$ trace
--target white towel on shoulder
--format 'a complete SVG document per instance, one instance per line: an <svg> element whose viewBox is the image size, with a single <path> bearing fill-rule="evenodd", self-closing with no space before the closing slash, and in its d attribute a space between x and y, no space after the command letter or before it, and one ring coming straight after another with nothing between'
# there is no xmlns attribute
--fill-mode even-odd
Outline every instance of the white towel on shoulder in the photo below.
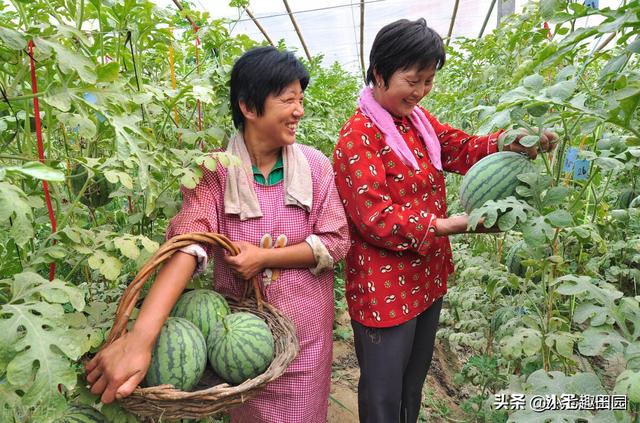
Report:
<svg viewBox="0 0 640 423"><path fill-rule="evenodd" d="M237 133L229 142L226 152L241 158L242 166L232 166L227 169L227 177L224 196L225 214L237 214L242 221L263 216L254 187L252 166L250 157L241 133ZM298 145L294 144L283 147L283 162L284 172L285 204L297 206L309 212L312 206L313 188L310 165Z"/></svg>

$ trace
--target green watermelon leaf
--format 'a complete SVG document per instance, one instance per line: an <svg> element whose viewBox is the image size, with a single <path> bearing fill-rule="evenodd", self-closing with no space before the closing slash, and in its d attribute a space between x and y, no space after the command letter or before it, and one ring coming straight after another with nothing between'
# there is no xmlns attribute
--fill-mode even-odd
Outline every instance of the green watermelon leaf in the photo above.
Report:
<svg viewBox="0 0 640 423"><path fill-rule="evenodd" d="M556 351L562 356L570 359L573 354L573 348L575 343L581 336L567 332L559 331L561 332L556 332L548 333L545 338L545 344L549 347L555 347Z"/></svg>
<svg viewBox="0 0 640 423"><path fill-rule="evenodd" d="M65 176L63 172L52 168L40 162L28 162L20 166L15 166L2 168L8 173L18 173L32 177L37 179L60 182L65 180Z"/></svg>
<svg viewBox="0 0 640 423"><path fill-rule="evenodd" d="M562 81L546 89L546 95L551 98L556 99L563 101L567 99L572 96L576 89L577 85L575 81L572 79L570 80Z"/></svg>
<svg viewBox="0 0 640 423"><path fill-rule="evenodd" d="M97 250L99 251L95 251L93 255L89 257L88 262L89 265L92 269L97 270L108 280L114 281L120 274L121 269L122 265L120 261L116 258L107 254L103 251Z"/></svg>
<svg viewBox="0 0 640 423"><path fill-rule="evenodd" d="M14 239L18 246L24 246L34 235L32 222L33 218L31 207L26 196L22 190L16 186L5 182L0 182L0 223L10 227L9 232L9 236Z"/></svg>
<svg viewBox="0 0 640 423"><path fill-rule="evenodd" d="M537 217L529 218L522 226L523 236L525 239L526 243L532 246L540 246L545 244L549 240L553 238L554 232L554 228L547 223L544 216L535 216Z"/></svg>
<svg viewBox="0 0 640 423"><path fill-rule="evenodd" d="M113 61L106 64L97 66L96 70L98 82L111 82L115 81L118 77L119 73L119 65L117 61Z"/></svg>
<svg viewBox="0 0 640 423"><path fill-rule="evenodd" d="M77 53L67 48L60 44L50 40L40 39L36 39L35 42L39 48L50 49L56 51L57 61L61 71L66 74L75 71L82 80L87 83L92 84L96 83L96 76L93 63L85 56Z"/></svg>
<svg viewBox="0 0 640 423"><path fill-rule="evenodd" d="M18 32L10 28L0 27L0 38L4 43L7 47L13 50L24 50L27 46L27 42L25 38Z"/></svg>
<svg viewBox="0 0 640 423"><path fill-rule="evenodd" d="M636 371L628 369L621 373L616 380L614 391L620 394L626 395L630 402L640 403L640 371Z"/></svg>
<svg viewBox="0 0 640 423"><path fill-rule="evenodd" d="M54 408L66 404L64 397L58 390L59 383L70 389L75 386L77 378L73 362L86 352L82 347L84 340L81 332L68 326L62 304L70 303L80 311L84 306L84 294L80 290L57 279L51 282L32 272L25 272L16 275L11 279L5 279L0 282L10 293L9 302L0 308L0 344L11 345L12 357L6 367L6 379L11 387L24 392L22 399L24 405L31 406L41 403L51 404Z"/></svg>
<svg viewBox="0 0 640 423"><path fill-rule="evenodd" d="M531 147L537 144L539 140L539 136L535 135L527 135L521 138L520 138L518 142L523 146L526 147Z"/></svg>
<svg viewBox="0 0 640 423"><path fill-rule="evenodd" d="M545 194L543 198L543 206L556 206L563 203L569 192L570 191L568 187L561 186L557 186L549 189Z"/></svg>
<svg viewBox="0 0 640 423"><path fill-rule="evenodd" d="M624 163L623 163L618 160L614 158L606 157L598 157L594 160L594 164L604 170L612 170L624 166Z"/></svg>
<svg viewBox="0 0 640 423"><path fill-rule="evenodd" d="M48 90L42 98L46 103L64 112L69 111L71 107L71 103L73 99L71 92L65 87L53 87Z"/></svg>
<svg viewBox="0 0 640 423"><path fill-rule="evenodd" d="M68 113L59 113L58 116L58 120L71 128L77 131L79 136L90 138L94 137L97 133L97 129L95 123L85 116L80 114Z"/></svg>
<svg viewBox="0 0 640 423"><path fill-rule="evenodd" d="M113 422L126 423L138 423L139 419L134 415L123 409L120 405L116 403L106 404L102 406L101 411L107 419L107 421Z"/></svg>
<svg viewBox="0 0 640 423"><path fill-rule="evenodd" d="M537 330L529 328L523 328L521 327L516 329L513 335L504 337L501 342L501 350L507 357L518 358L528 357L538 353L542 347L542 334Z"/></svg>
<svg viewBox="0 0 640 423"><path fill-rule="evenodd" d="M551 212L545 215L546 220L553 226L557 228L564 228L569 227L574 225L573 216L569 212L565 210L560 209Z"/></svg>
<svg viewBox="0 0 640 423"><path fill-rule="evenodd" d="M537 74L530 75L524 78L522 85L525 87L536 91L541 89L544 85L544 78L540 75L536 73Z"/></svg>
<svg viewBox="0 0 640 423"><path fill-rule="evenodd" d="M526 222L528 213L535 211L528 204L521 201L512 196L497 201L489 200L483 205L471 211L468 221L468 229L472 231L476 229L481 220L483 220L483 225L487 228L493 227L498 222L499 229L506 230L513 228L518 222Z"/></svg>
<svg viewBox="0 0 640 423"><path fill-rule="evenodd" d="M135 238L128 235L114 239L114 244L120 251L125 257L135 260L139 256L140 252L136 244Z"/></svg>
<svg viewBox="0 0 640 423"><path fill-rule="evenodd" d="M603 325L598 327L590 327L586 329L582 335L583 337L578 344L578 348L580 353L587 356L600 356L604 354L608 348L618 353L623 353L626 345L630 343L623 337L610 325Z"/></svg>
<svg viewBox="0 0 640 423"><path fill-rule="evenodd" d="M566 1L562 0L540 0L540 12L542 16L545 20L549 20L558 12L564 9L566 5Z"/></svg>

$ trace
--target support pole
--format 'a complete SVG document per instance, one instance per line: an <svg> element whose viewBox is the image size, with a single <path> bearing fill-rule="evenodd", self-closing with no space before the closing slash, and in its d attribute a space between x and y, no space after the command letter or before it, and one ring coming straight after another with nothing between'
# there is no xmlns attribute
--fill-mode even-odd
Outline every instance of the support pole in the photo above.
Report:
<svg viewBox="0 0 640 423"><path fill-rule="evenodd" d="M366 76L364 56L364 26L365 8L365 4L364 0L360 0L360 57L363 80L366 80Z"/></svg>
<svg viewBox="0 0 640 423"><path fill-rule="evenodd" d="M449 45L452 34L453 29L456 18L459 5L459 0L456 0L452 16L448 33L446 45L448 46Z"/></svg>
<svg viewBox="0 0 640 423"><path fill-rule="evenodd" d="M498 9L497 24L499 25L505 17L515 13L515 0L499 0L498 5Z"/></svg>
<svg viewBox="0 0 640 423"><path fill-rule="evenodd" d="M270 44L270 45L275 47L275 45L271 38L269 36L266 31L256 18L251 11L248 6L244 8L246 12L252 20L256 26L261 32L265 38Z"/></svg>
<svg viewBox="0 0 640 423"><path fill-rule="evenodd" d="M308 60L311 61L311 56L308 49L301 32L299 28L296 20L290 8L287 0L283 0L285 7L293 25L296 32L299 38L305 52Z"/></svg>
<svg viewBox="0 0 640 423"><path fill-rule="evenodd" d="M478 36L478 38L481 38L487 25L494 8L497 0L492 0L490 7L486 16L483 23L482 27Z"/></svg>
<svg viewBox="0 0 640 423"><path fill-rule="evenodd" d="M186 15L186 18L189 22L193 29L196 34L199 28L192 19L189 15ZM179 0L172 0L173 2L180 11L183 11L183 7Z"/></svg>

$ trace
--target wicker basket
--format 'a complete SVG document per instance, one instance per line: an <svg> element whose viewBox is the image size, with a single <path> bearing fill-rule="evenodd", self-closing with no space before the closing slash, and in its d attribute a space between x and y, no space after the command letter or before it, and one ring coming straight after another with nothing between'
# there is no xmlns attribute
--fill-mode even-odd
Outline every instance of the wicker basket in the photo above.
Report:
<svg viewBox="0 0 640 423"><path fill-rule="evenodd" d="M243 403L255 395L265 385L282 375L290 363L297 355L299 346L295 333L295 328L291 321L278 310L262 300L257 279L253 279L255 299L247 298L246 291L243 299L226 297L232 312L243 311L250 311L265 320L274 335L274 359L265 372L236 386L231 386L218 378L208 369L196 391L186 392L178 390L169 384L145 388L137 387L131 395L118 401L124 408L133 413L148 420L162 419L201 418L221 413ZM126 327L144 283L160 264L168 259L175 251L194 243L218 245L234 256L240 251L224 236L212 233L190 233L174 237L163 244L142 268L124 292L117 308L114 324L103 348L114 341L126 332Z"/></svg>

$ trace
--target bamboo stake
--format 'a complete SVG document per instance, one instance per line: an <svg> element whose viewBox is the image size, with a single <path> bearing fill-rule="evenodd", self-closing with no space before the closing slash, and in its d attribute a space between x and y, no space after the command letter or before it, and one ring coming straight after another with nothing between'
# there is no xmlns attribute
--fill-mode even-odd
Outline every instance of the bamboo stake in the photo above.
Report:
<svg viewBox="0 0 640 423"><path fill-rule="evenodd" d="M285 7L293 25L296 32L299 38L305 52L308 60L311 61L311 56L309 51L296 20L290 8L287 0L283 0Z"/></svg>
<svg viewBox="0 0 640 423"><path fill-rule="evenodd" d="M453 14L451 20L446 43L447 47L449 45L452 34L453 29L456 18L459 5L459 0L456 0L454 7Z"/></svg>
<svg viewBox="0 0 640 423"><path fill-rule="evenodd" d="M188 20L192 27L195 33L196 32L197 32L199 28L192 19L189 15L185 15L186 19ZM183 7L179 0L172 0L173 2L180 11L183 11Z"/></svg>
<svg viewBox="0 0 640 423"><path fill-rule="evenodd" d="M496 0L492 0L489 10L486 16L479 34L477 38L481 38L487 25L491 15L496 2Z"/></svg>
<svg viewBox="0 0 640 423"><path fill-rule="evenodd" d="M265 38L271 45L275 47L274 43L258 20L253 14L249 8L250 7L245 7L244 9L256 26L261 32Z"/></svg>
<svg viewBox="0 0 640 423"><path fill-rule="evenodd" d="M361 0L360 3L360 57L363 80L366 80L366 76L364 56L364 26L365 8L365 4L364 0Z"/></svg>

